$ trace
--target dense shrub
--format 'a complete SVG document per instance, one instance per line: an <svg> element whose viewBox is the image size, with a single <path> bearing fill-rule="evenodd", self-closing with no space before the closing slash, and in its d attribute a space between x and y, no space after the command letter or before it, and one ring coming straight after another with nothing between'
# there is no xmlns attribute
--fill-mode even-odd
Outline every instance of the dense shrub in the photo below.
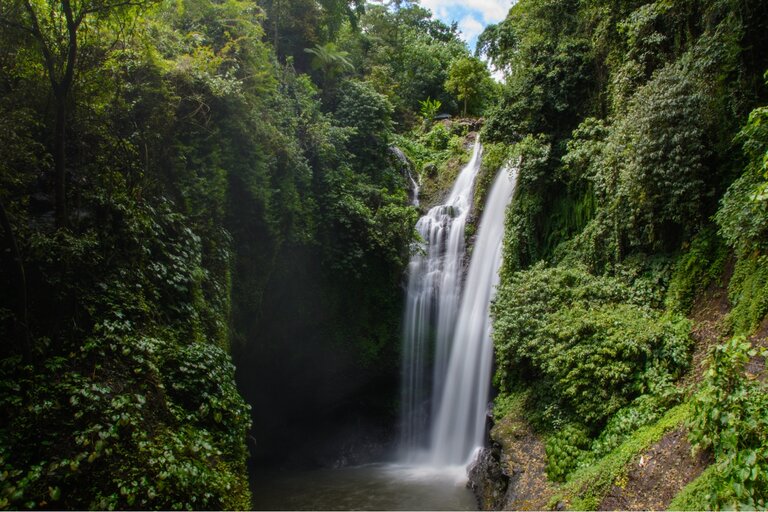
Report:
<svg viewBox="0 0 768 512"><path fill-rule="evenodd" d="M571 473L586 456L590 445L589 432L582 426L575 424L567 424L547 439L545 449L547 456L547 463L546 470L549 480L560 482L565 481L567 475Z"/></svg>
<svg viewBox="0 0 768 512"><path fill-rule="evenodd" d="M719 227L720 234L737 255L733 276L729 285L729 298L733 308L729 315L729 321L735 334L748 334L758 327L768 311L768 228L768 159L768 109L762 107L754 110L736 139L742 143L743 151L747 159L747 164L741 176L734 181L722 198L715 219Z"/></svg>
<svg viewBox="0 0 768 512"><path fill-rule="evenodd" d="M428 132L423 135L422 140L427 147L433 150L441 151L447 149L451 135L447 128L441 123L436 123Z"/></svg>
<svg viewBox="0 0 768 512"><path fill-rule="evenodd" d="M125 333L126 325L103 324L101 334L88 340L81 350L67 358L51 357L38 368L23 367L20 373L10 359L3 362L0 384L4 390L0 407L12 419L0 429L0 465L6 477L0 483L0 502L4 507L25 508L52 506L56 508L141 509L241 508L250 506L250 495L245 477L245 437L250 424L248 409L235 388L233 368L226 353L216 346L196 343L182 349L166 338L137 338ZM162 379L170 366L178 370L174 380Z"/></svg>
<svg viewBox="0 0 768 512"><path fill-rule="evenodd" d="M691 440L696 447L713 449L717 465L715 483L708 488L707 506L714 508L734 507L763 509L768 501L768 385L747 372L746 365L757 356L765 361L768 351L753 349L750 343L742 337L734 337L725 344L715 347L710 356L710 366L694 401L694 415L691 425Z"/></svg>
<svg viewBox="0 0 768 512"><path fill-rule="evenodd" d="M629 439L642 427L652 424L662 418L668 409L679 401L682 393L669 382L668 378L663 377L657 382L653 382L649 393L641 395L614 414L596 438L591 433L583 424L569 423L559 428L547 438L545 449L547 457L547 474L549 479L556 481L565 481L569 475L577 469L589 466L618 448L624 442Z"/></svg>
<svg viewBox="0 0 768 512"><path fill-rule="evenodd" d="M626 406L618 410L610 419L597 438L592 442L590 457L597 459L607 455L641 427L651 424L663 416L665 412L682 398L682 392L671 383L667 375L662 375L658 381L650 382L649 393L641 395Z"/></svg>
<svg viewBox="0 0 768 512"><path fill-rule="evenodd" d="M493 306L495 347L498 364L495 381L503 389L509 389L517 383L527 383L537 390L538 410L548 422L569 416L593 429L602 427L610 416L626 405L635 397L651 389L660 378L674 379L687 367L689 344L689 322L678 316L663 316L650 308L631 302L629 288L614 278L592 276L579 268L548 268L538 265L527 271L515 273L500 287Z"/></svg>
<svg viewBox="0 0 768 512"><path fill-rule="evenodd" d="M736 138L741 142L748 163L742 175L731 185L722 198L720 208L714 218L720 227L720 233L731 246L741 253L754 249L767 250L768 235L768 106L754 109L750 115L747 123Z"/></svg>

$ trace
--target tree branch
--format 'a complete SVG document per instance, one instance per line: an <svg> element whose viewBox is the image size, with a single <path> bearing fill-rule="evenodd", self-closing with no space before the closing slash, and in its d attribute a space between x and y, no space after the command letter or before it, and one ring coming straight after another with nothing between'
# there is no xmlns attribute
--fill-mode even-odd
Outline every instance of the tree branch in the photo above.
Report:
<svg viewBox="0 0 768 512"><path fill-rule="evenodd" d="M32 25L30 31L40 44L46 66L52 86L55 91L58 87L56 76L56 69L54 59L44 35L41 30L37 15L29 0L25 0L24 5L30 18Z"/></svg>

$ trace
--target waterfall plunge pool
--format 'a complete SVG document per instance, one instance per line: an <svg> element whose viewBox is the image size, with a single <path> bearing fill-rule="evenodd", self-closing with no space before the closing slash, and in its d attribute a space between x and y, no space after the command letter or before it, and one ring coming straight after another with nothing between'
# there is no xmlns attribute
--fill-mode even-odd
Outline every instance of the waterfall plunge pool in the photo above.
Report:
<svg viewBox="0 0 768 512"><path fill-rule="evenodd" d="M466 486L466 464L440 467L442 463L453 464L473 455L472 446L482 445L492 357L488 308L498 281L498 270L501 265L505 210L514 193L517 179L517 165L502 166L492 185L480 223L475 247L464 283L464 236L472 189L481 163L481 145L476 139L471 160L459 175L446 204L433 207L416 225L423 240L422 249L410 262L405 317L402 412L405 427L401 435L401 448L408 456L404 460L428 460L430 465L416 463L384 464L256 476L253 486L255 510L477 510L476 498ZM437 345L434 368L428 365L429 332L436 329ZM432 398L434 406L432 424L428 425L421 406ZM433 389L428 389L429 374L434 374Z"/></svg>
<svg viewBox="0 0 768 512"><path fill-rule="evenodd" d="M253 510L479 510L473 492L466 487L467 475L465 466L450 466L445 468L393 463L376 463L337 469L322 469L290 472L256 473L253 483Z"/></svg>

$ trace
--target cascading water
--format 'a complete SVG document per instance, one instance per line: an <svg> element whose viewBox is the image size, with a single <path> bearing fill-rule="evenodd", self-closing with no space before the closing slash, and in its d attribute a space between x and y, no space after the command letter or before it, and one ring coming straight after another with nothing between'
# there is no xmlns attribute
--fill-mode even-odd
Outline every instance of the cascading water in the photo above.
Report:
<svg viewBox="0 0 768 512"><path fill-rule="evenodd" d="M418 221L416 228L423 241L418 251L409 264L409 275L404 323L404 347L402 377L402 410L401 451L404 458L413 461L427 446L430 390L441 385L448 359L448 350L460 294L462 263L464 259L464 235L467 216L470 208L472 187L480 166L482 149L477 139L470 161L460 173L445 203L434 207ZM427 370L434 365L433 375ZM434 345L434 362L431 356Z"/></svg>
<svg viewBox="0 0 768 512"><path fill-rule="evenodd" d="M502 259L505 211L515 189L517 178L517 170L504 167L500 170L491 189L480 223L454 333L449 364L438 404L437 413L432 423L432 438L430 448L430 462L436 465L460 464L468 462L475 449L483 445L485 432L486 411L492 364L491 322L489 312L490 303L499 280L498 273Z"/></svg>
<svg viewBox="0 0 768 512"><path fill-rule="evenodd" d="M435 207L417 223L417 228L424 241L421 252L411 259L406 304L404 339L401 448L404 458L411 462L426 462L435 466L458 465L468 462L475 448L483 444L486 407L492 362L492 345L490 339L489 305L498 280L505 209L514 192L516 172L504 167L494 181L480 224L463 295L462 289L465 225L471 202L471 191L480 166L481 148L477 140L470 163L461 172L445 205ZM431 415L427 405L432 399Z"/></svg>
<svg viewBox="0 0 768 512"><path fill-rule="evenodd" d="M403 173L407 176L411 183L410 195L411 197L411 205L418 207L419 205L419 197L421 182L421 176L418 180L414 178L412 170L412 164L402 150L398 147L393 145L389 147L390 153L400 162Z"/></svg>

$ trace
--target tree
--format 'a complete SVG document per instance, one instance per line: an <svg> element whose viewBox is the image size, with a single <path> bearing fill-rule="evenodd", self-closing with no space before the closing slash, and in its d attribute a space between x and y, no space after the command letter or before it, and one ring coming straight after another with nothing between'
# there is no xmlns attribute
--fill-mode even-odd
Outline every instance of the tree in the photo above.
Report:
<svg viewBox="0 0 768 512"><path fill-rule="evenodd" d="M344 72L350 72L354 71L354 67L348 58L349 53L336 47L335 43L330 42L323 45L317 45L313 48L306 48L304 52L312 55L311 66L313 70L318 70L322 73L324 89L331 88L337 76Z"/></svg>
<svg viewBox="0 0 768 512"><path fill-rule="evenodd" d="M475 52L475 56L479 57L484 54L489 60L493 66L507 73L511 70L512 53L517 45L516 35L512 26L508 23L501 22L500 24L489 24L478 37Z"/></svg>
<svg viewBox="0 0 768 512"><path fill-rule="evenodd" d="M381 177L384 170L381 162L387 153L387 149L392 129L391 115L393 110L392 106L385 96L376 92L369 83L355 80L347 80L339 86L338 104L334 113L335 120L342 126L352 128L348 143L348 149L357 160L358 169L362 170L375 177Z"/></svg>
<svg viewBox="0 0 768 512"><path fill-rule="evenodd" d="M465 57L456 60L451 63L448 72L448 78L445 83L445 89L456 95L459 101L463 101L463 115L467 116L467 104L469 100L473 99L480 93L483 82L488 80L489 73L483 62L476 58L472 57Z"/></svg>
<svg viewBox="0 0 768 512"><path fill-rule="evenodd" d="M352 51L356 68L377 91L387 97L394 107L394 120L401 126L413 127L418 121L417 115L420 109L418 101L428 97L441 101L443 110L452 114L459 111L455 97L446 91L444 85L448 77L447 71L451 61L470 55L467 48L458 36L456 28L431 19L431 12L415 4L404 4L397 10L392 10L383 5L369 4L360 22L361 32L357 37L340 40L340 46Z"/></svg>
<svg viewBox="0 0 768 512"><path fill-rule="evenodd" d="M345 20L346 20L356 32L359 18L365 11L365 6L363 0L319 0L319 4L322 6L323 14L323 19L321 26L325 26L326 37L328 41L334 42Z"/></svg>
<svg viewBox="0 0 768 512"><path fill-rule="evenodd" d="M40 51L53 96L54 121L52 154L54 163L55 187L55 211L57 228L65 227L68 223L66 191L67 144L66 137L72 89L76 78L83 29L90 17L105 19L131 7L146 4L149 0L14 0L0 4L0 24L29 33Z"/></svg>
<svg viewBox="0 0 768 512"><path fill-rule="evenodd" d="M424 120L423 123L424 128L427 129L431 124L438 112L442 105L441 101L437 99L433 100L429 97L425 100L419 101L421 114Z"/></svg>

